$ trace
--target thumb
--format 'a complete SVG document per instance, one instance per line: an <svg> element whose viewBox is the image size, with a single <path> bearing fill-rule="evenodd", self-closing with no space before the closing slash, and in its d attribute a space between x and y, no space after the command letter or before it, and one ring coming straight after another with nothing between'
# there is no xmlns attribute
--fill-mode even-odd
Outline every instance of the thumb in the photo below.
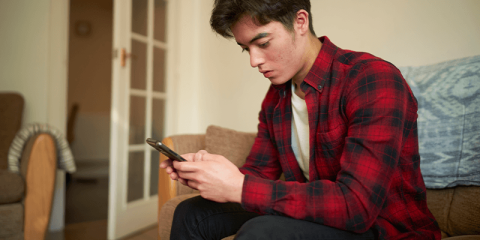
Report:
<svg viewBox="0 0 480 240"><path fill-rule="evenodd" d="M203 161L213 161L217 162L225 160L229 161L224 157L225 156L214 154L207 154L203 155Z"/></svg>
<svg viewBox="0 0 480 240"><path fill-rule="evenodd" d="M193 161L196 162L202 161L205 159L203 159L205 155L208 155L208 152L205 150L201 150L196 153L195 154L193 158Z"/></svg>

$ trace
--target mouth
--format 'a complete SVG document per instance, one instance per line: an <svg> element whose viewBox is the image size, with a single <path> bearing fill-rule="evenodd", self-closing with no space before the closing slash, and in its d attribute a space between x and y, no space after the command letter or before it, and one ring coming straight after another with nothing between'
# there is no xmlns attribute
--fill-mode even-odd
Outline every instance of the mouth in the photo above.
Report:
<svg viewBox="0 0 480 240"><path fill-rule="evenodd" d="M263 77L268 78L272 76L273 72L274 71L259 71L265 76Z"/></svg>

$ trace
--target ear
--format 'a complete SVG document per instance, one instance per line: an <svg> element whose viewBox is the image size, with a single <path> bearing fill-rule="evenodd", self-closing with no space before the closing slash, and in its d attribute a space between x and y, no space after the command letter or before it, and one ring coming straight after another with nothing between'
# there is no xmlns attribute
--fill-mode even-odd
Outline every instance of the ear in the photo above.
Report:
<svg viewBox="0 0 480 240"><path fill-rule="evenodd" d="M300 9L296 14L295 21L294 19L293 25L294 29L298 34L303 35L308 34L309 32L309 20L308 16L309 16L308 12L306 10Z"/></svg>

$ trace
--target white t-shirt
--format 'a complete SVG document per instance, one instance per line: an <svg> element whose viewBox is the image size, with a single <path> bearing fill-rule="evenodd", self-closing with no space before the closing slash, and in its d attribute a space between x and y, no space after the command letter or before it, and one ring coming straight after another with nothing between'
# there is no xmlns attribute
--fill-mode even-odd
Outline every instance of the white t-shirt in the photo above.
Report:
<svg viewBox="0 0 480 240"><path fill-rule="evenodd" d="M301 98L295 94L295 86L292 81L292 95L291 99L292 105L292 140L292 148L300 168L308 181L309 179L309 150L309 132L308 113L306 104L305 100Z"/></svg>

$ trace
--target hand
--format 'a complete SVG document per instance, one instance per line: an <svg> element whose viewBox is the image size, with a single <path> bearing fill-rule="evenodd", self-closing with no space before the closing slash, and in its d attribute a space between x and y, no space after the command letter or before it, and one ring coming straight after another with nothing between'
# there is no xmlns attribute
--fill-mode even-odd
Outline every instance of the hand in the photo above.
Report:
<svg viewBox="0 0 480 240"><path fill-rule="evenodd" d="M166 169L167 174L169 174L170 178L173 180L178 180L178 176L174 168L173 167L173 163L172 165L173 160L172 159L168 159L160 163L159 167L165 169Z"/></svg>
<svg viewBox="0 0 480 240"><path fill-rule="evenodd" d="M202 197L206 199L218 202L234 202L241 203L241 199L244 177L245 177L234 164L224 157L220 155L209 154L209 153L203 150L195 154L188 154L182 155L188 162L173 162L173 168L175 169L180 182L192 188L199 190Z"/></svg>
<svg viewBox="0 0 480 240"><path fill-rule="evenodd" d="M182 184L187 185L186 180L179 178L177 172L173 167L173 162L176 160L168 159L160 163L159 167L165 169L166 169L167 174L169 174L170 178L173 180L177 180L182 183ZM208 152L202 150L196 153L192 153L181 155L188 161L201 161L202 159L202 155Z"/></svg>

